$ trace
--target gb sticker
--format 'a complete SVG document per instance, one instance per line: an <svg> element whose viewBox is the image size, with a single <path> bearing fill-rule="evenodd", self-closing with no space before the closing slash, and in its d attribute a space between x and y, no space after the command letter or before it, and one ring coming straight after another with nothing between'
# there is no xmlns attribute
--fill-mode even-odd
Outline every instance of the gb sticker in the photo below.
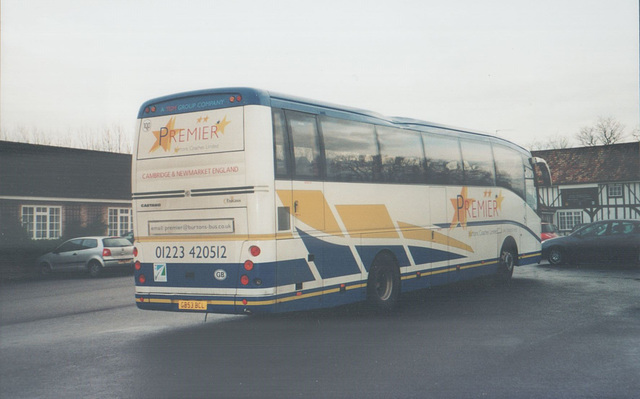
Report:
<svg viewBox="0 0 640 399"><path fill-rule="evenodd" d="M214 276L218 281L222 281L226 279L227 278L227 274L225 270L219 269L214 272Z"/></svg>

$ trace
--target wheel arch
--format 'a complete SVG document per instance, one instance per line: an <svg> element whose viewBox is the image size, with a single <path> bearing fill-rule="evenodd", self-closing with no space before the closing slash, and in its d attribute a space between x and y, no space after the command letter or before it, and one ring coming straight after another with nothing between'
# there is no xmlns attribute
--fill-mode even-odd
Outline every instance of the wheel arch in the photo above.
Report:
<svg viewBox="0 0 640 399"><path fill-rule="evenodd" d="M377 252L371 261L368 269L367 278L371 270L376 263L383 262L387 261L392 262L395 268L401 276L399 262L397 257L392 250L385 248Z"/></svg>
<svg viewBox="0 0 640 399"><path fill-rule="evenodd" d="M105 265L103 259L99 256L94 256L89 259L88 260L85 265L88 268L91 263L97 261L100 265L102 267L106 266Z"/></svg>

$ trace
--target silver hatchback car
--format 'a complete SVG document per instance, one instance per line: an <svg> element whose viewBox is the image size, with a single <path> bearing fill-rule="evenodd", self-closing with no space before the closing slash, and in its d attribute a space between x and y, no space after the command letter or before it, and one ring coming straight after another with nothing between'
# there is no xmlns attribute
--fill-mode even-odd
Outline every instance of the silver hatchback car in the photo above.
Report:
<svg viewBox="0 0 640 399"><path fill-rule="evenodd" d="M39 257L37 262L38 271L43 275L48 275L52 272L67 271L86 271L93 277L98 277L105 268L122 267L120 268L133 267L133 245L127 239L119 237L102 237L82 237L71 239L63 243L54 250Z"/></svg>

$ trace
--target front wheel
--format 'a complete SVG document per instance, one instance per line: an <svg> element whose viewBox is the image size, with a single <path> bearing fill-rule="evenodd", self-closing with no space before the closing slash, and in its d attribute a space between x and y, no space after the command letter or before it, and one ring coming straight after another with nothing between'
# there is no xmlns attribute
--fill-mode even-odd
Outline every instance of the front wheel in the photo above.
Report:
<svg viewBox="0 0 640 399"><path fill-rule="evenodd" d="M47 277L51 276L52 272L52 270L49 264L45 263L43 263L38 266L38 271L39 275L43 277Z"/></svg>
<svg viewBox="0 0 640 399"><path fill-rule="evenodd" d="M508 247L503 247L500 257L498 265L498 270L496 278L500 282L506 282L510 280L513 274L514 269L516 261L516 254L514 250Z"/></svg>
<svg viewBox="0 0 640 399"><path fill-rule="evenodd" d="M390 254L381 254L376 257L370 270L367 286L368 300L371 305L381 310L391 310L396 306L400 292L400 274L399 269L395 260Z"/></svg>
<svg viewBox="0 0 640 399"><path fill-rule="evenodd" d="M553 247L549 250L549 254L548 259L550 264L555 265L559 265L565 262L565 258L564 254L561 248L557 247Z"/></svg>

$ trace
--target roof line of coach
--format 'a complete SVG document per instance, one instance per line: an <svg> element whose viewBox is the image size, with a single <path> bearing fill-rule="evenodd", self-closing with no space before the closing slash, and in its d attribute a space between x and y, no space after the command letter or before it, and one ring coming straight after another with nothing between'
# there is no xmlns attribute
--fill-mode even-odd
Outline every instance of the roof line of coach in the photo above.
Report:
<svg viewBox="0 0 640 399"><path fill-rule="evenodd" d="M468 134L482 138L489 138L528 152L522 147L505 139L486 133L417 119L401 117L389 117L373 111L314 100L286 94L248 87L230 87L183 92L155 98L145 102L140 109L138 118L150 117L199 111L208 109L223 108L248 105L260 105L278 107L336 117L346 117L359 121L399 127L428 132L435 128L463 134ZM156 107L152 113L152 107Z"/></svg>

